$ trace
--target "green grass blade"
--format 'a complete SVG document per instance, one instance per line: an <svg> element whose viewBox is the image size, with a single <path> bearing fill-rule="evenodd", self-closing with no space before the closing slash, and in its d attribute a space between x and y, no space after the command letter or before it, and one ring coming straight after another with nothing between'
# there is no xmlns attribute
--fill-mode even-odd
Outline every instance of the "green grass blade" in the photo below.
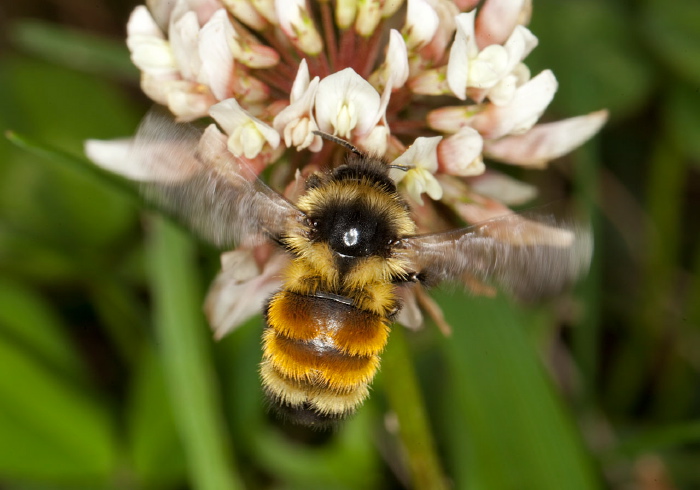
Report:
<svg viewBox="0 0 700 490"><path fill-rule="evenodd" d="M423 489L438 490L447 488L447 482L437 454L426 411L420 392L403 327L398 326L392 331L389 343L383 357L383 383L391 409L396 413L399 424L399 433L407 454L414 487L419 490Z"/></svg>
<svg viewBox="0 0 700 490"><path fill-rule="evenodd" d="M462 427L464 431L451 430L447 437L452 438L451 473L456 477L456 488L487 488L491 490L533 488L540 490L579 489L584 490L600 488L575 427L556 396L525 334L524 315L501 298L494 299L454 297L438 294L439 299L448 320L454 328L453 337L442 342L449 365L449 379L441 380L451 388L446 390L447 402L457 406L458 427Z"/></svg>
<svg viewBox="0 0 700 490"><path fill-rule="evenodd" d="M82 174L89 175L96 178L106 184L113 189L118 191L140 203L143 201L139 198L138 185L124 178L103 169L85 159L76 156L67 152L43 143L36 141L29 137L17 133L13 131L6 131L5 135L10 142L23 149L28 151L37 156L65 165Z"/></svg>
<svg viewBox="0 0 700 490"><path fill-rule="evenodd" d="M35 20L23 19L12 24L8 30L8 38L17 48L55 63L86 72L116 76L131 81L138 79L138 70L130 60L128 50L124 41L118 42L102 37L61 26Z"/></svg>
<svg viewBox="0 0 700 490"><path fill-rule="evenodd" d="M197 284L198 272L196 267L194 242L175 226L161 219L154 219L149 249L152 272L152 286L155 304L155 322L160 344L160 351L171 398L175 417L188 461L188 468L192 484L200 490L223 490L243 488L238 478L232 456L232 443L228 437L217 389L210 349L207 343L207 329L202 312L202 296Z"/></svg>

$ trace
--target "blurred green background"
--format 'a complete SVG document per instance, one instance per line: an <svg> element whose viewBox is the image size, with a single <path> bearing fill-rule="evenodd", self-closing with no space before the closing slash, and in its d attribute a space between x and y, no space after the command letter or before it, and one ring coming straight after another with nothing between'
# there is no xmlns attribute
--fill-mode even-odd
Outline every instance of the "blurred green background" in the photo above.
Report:
<svg viewBox="0 0 700 490"><path fill-rule="evenodd" d="M569 189L594 218L596 249L592 271L570 300L525 311L500 299L464 298L459 292L434 293L455 330L446 340L433 325L417 333L395 329L370 401L339 432L327 434L283 427L267 415L257 376L261 323L257 318L220 342L213 342L201 312L202 297L218 266L218 255L160 218L141 212L139 200L121 185L79 165L83 139L129 136L148 107L124 44L124 25L135 3L112 0L25 0L0 6L0 129L16 131L20 138L0 140L0 487L10 489L119 489L250 488L301 489L444 488L437 475L444 471L448 487L476 489L700 489L700 218L700 6L696 0L535 0L531 28L541 42L527 61L533 72L551 67L561 84L547 117L554 120L608 107L612 117L598 138L544 170L517 173L553 196Z"/></svg>

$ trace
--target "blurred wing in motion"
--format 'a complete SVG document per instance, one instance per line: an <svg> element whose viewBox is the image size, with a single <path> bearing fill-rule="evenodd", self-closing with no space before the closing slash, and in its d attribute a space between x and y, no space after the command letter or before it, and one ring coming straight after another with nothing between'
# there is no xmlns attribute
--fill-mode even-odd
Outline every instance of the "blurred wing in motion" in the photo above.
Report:
<svg viewBox="0 0 700 490"><path fill-rule="evenodd" d="M468 283L475 278L481 281L494 284L504 291L523 301L534 301L558 294L587 271L592 253L592 238L589 228L581 224L558 221L552 218L534 221L517 214L510 214L470 227L441 233L404 238L404 244L418 278L429 284L450 280Z"/></svg>
<svg viewBox="0 0 700 490"><path fill-rule="evenodd" d="M204 239L219 247L229 247L245 240L254 243L269 239L278 240L287 227L304 218L304 214L285 198L262 183L247 165L227 151L225 137L212 125L203 132L191 125L175 123L170 116L158 110L151 110L142 121L135 139L131 155L146 170L147 182L142 185L144 197L149 201L179 217Z"/></svg>

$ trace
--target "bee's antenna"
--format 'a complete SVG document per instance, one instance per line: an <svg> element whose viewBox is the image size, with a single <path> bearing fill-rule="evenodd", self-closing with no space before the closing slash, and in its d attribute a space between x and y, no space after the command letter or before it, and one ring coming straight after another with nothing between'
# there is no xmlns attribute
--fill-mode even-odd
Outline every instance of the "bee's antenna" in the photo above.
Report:
<svg viewBox="0 0 700 490"><path fill-rule="evenodd" d="M324 132L315 130L311 131L322 138L342 146L359 156L363 157L366 155L356 147L349 142L345 140Z"/></svg>
<svg viewBox="0 0 700 490"><path fill-rule="evenodd" d="M390 164L386 166L391 169L397 169L406 172L412 168L414 168L411 166Z"/></svg>

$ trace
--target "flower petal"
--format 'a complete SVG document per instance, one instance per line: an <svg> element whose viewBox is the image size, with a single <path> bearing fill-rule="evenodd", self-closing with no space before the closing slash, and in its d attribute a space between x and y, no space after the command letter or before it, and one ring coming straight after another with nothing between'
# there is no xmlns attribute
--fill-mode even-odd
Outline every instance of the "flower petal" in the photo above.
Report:
<svg viewBox="0 0 700 490"><path fill-rule="evenodd" d="M287 107L277 114L273 122L273 127L280 133L284 135L284 140L287 147L295 146L299 152L308 147L312 151L319 151L322 145L321 138L317 135L313 134L313 131L318 130L318 126L313 116L313 108L314 100L319 84L319 78L315 77L311 82L303 93Z"/></svg>
<svg viewBox="0 0 700 490"><path fill-rule="evenodd" d="M227 39L232 35L233 28L229 21L227 11L220 8L203 27L199 33L198 50L201 61L201 70L197 80L209 86L212 93L218 100L225 100L230 94L230 81L233 71L233 56L230 50Z"/></svg>
<svg viewBox="0 0 700 490"><path fill-rule="evenodd" d="M285 254L277 254L268 259L261 272L251 251L244 249L239 249L222 255L222 270L215 280L207 296L205 304L205 311L210 324L215 333L215 337L219 339L239 326L247 320L260 313L266 300L282 286L281 273L289 259Z"/></svg>
<svg viewBox="0 0 700 490"><path fill-rule="evenodd" d="M266 26L266 20L248 0L222 0L222 2L227 8L239 21L255 30L263 30Z"/></svg>
<svg viewBox="0 0 700 490"><path fill-rule="evenodd" d="M335 18L337 26L342 29L346 29L352 25L356 17L358 0L337 0L335 10Z"/></svg>
<svg viewBox="0 0 700 490"><path fill-rule="evenodd" d="M536 187L494 170L489 170L479 176L469 178L468 183L472 190L481 195L498 201L508 206L517 206L525 204L531 201L536 197L538 192Z"/></svg>
<svg viewBox="0 0 700 490"><path fill-rule="evenodd" d="M107 140L86 140L84 146L84 152L89 159L100 167L133 180L140 181L145 181L150 179L148 169L141 165L138 159L129 158L132 147L132 138L123 138L125 139Z"/></svg>
<svg viewBox="0 0 700 490"><path fill-rule="evenodd" d="M199 57L198 44L199 25L196 14L192 11L187 10L186 2L183 0L178 0L172 16L168 34L173 53L178 67L183 78L194 81L199 73L201 65L201 61Z"/></svg>
<svg viewBox="0 0 700 490"><path fill-rule="evenodd" d="M177 116L177 120L182 122L189 121L205 116L212 105L216 103L216 99L206 86L193 82L185 80L174 80L164 84L166 91L167 106L174 115Z"/></svg>
<svg viewBox="0 0 700 490"><path fill-rule="evenodd" d="M307 8L306 0L276 0L275 3L280 27L284 33L294 44L298 48L305 53L314 56L319 54L323 48L323 42L316 28L313 20Z"/></svg>
<svg viewBox="0 0 700 490"><path fill-rule="evenodd" d="M486 170L481 155L483 144L482 136L474 129L470 127L464 127L453 135L441 141L438 147L438 158L440 170L444 173L460 176L472 176L481 174Z"/></svg>
<svg viewBox="0 0 700 490"><path fill-rule="evenodd" d="M451 47L446 72L448 86L455 96L461 100L466 100L466 91L468 83L470 66L470 58L475 57L476 55L474 39L474 21L475 11L461 14L456 17L456 22L457 28L454 41Z"/></svg>
<svg viewBox="0 0 700 490"><path fill-rule="evenodd" d="M280 141L280 135L274 129L242 109L235 99L228 99L211 107L209 113L219 124L229 136L228 145L229 150L237 157L244 156L249 159L255 158L262 151L266 142L273 149L278 148Z"/></svg>
<svg viewBox="0 0 700 490"><path fill-rule="evenodd" d="M310 76L306 59L302 59L299 65L296 77L292 86L290 94L290 102L294 102L303 96L304 93L306 92L310 82Z"/></svg>
<svg viewBox="0 0 700 490"><path fill-rule="evenodd" d="M429 43L422 48L419 53L421 58L431 66L442 63L448 45L452 42L456 28L455 18L460 12L456 5L452 1L438 0L427 0L431 7L436 13L438 17L438 26L435 33Z"/></svg>
<svg viewBox="0 0 700 490"><path fill-rule="evenodd" d="M382 8L380 0L363 0L358 2L357 15L355 21L355 31L361 36L368 37L374 33L382 17Z"/></svg>
<svg viewBox="0 0 700 490"><path fill-rule="evenodd" d="M478 46L483 47L493 44L503 44L513 31L521 19L521 14L524 8L525 0L489 0L483 3L476 21L476 38Z"/></svg>
<svg viewBox="0 0 700 490"><path fill-rule="evenodd" d="M498 140L486 142L485 152L490 158L512 164L535 167L542 167L549 161L568 153L582 144L598 132L607 119L608 113L604 109L585 115L556 122L537 125L527 132L520 135L507 136Z"/></svg>
<svg viewBox="0 0 700 490"><path fill-rule="evenodd" d="M321 131L328 132L343 138L350 139L351 133L364 134L371 130L376 123L378 111L380 107L380 97L375 88L350 68L346 68L321 80L316 94L315 107L316 120Z"/></svg>
<svg viewBox="0 0 700 490"><path fill-rule="evenodd" d="M427 0L408 0L407 7L406 22L402 29L402 33L405 38L406 46L409 50L416 50L428 44L434 37L439 24L439 20L437 12L431 7Z"/></svg>
<svg viewBox="0 0 700 490"><path fill-rule="evenodd" d="M512 101L508 105L500 106L490 104L481 112L475 115L469 124L479 131L485 139L496 139L511 133L524 132L531 128L544 111L551 101L557 89L557 81L550 70L545 70L524 85L517 89Z"/></svg>
<svg viewBox="0 0 700 490"><path fill-rule="evenodd" d="M131 53L131 58L134 64L143 72L153 76L173 76L178 73L176 63L169 43L165 38L163 33L155 22L150 13L144 6L139 6L132 12L127 25L127 45Z"/></svg>
<svg viewBox="0 0 700 490"><path fill-rule="evenodd" d="M424 169L431 173L435 173L438 167L437 148L442 138L440 135L435 137L418 137L410 147L400 156L391 163L392 165ZM401 174L406 174L402 170L392 169L392 172L397 172ZM393 177L398 173L393 173L392 178L397 182L402 179Z"/></svg>
<svg viewBox="0 0 700 490"><path fill-rule="evenodd" d="M409 74L409 69L407 49L401 34L397 31L392 29L384 63L371 75L369 81L380 93L388 85L392 90L396 90L402 87L407 81Z"/></svg>

